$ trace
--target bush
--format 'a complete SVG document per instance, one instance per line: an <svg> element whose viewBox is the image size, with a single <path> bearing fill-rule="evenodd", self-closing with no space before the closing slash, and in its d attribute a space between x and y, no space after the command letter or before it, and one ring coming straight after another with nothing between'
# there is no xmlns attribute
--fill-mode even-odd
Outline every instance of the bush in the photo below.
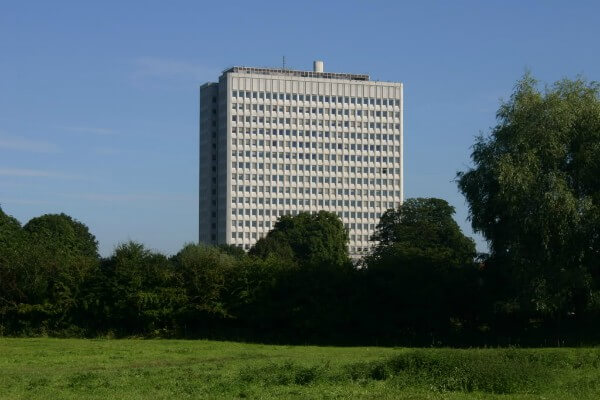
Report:
<svg viewBox="0 0 600 400"><path fill-rule="evenodd" d="M256 367L241 371L239 377L242 382L247 383L255 383L259 382L267 386L278 385L288 385L292 384L299 385L308 385L320 379L322 380L326 378L327 366L309 366L299 365L291 361L287 361L282 364L270 363L264 366Z"/></svg>
<svg viewBox="0 0 600 400"><path fill-rule="evenodd" d="M545 354L538 351L504 349L502 350L413 350L404 352L385 361L362 362L345 366L346 374L352 381L394 379L433 389L442 392L448 391L479 392L506 394L527 391L534 392L553 378L547 371L560 368L571 367L576 364L569 361L568 355L563 353L553 353ZM586 362L586 364L597 362L598 354Z"/></svg>

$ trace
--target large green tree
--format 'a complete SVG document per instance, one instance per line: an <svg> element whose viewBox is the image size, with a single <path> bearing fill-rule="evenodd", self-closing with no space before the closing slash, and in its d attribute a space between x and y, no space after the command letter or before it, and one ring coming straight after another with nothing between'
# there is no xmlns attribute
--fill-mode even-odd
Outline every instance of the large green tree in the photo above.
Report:
<svg viewBox="0 0 600 400"><path fill-rule="evenodd" d="M98 264L97 242L86 226L64 214L57 215L50 214L31 219L22 229L18 229L15 221L3 215L3 236L10 235L1 242L10 244L1 250L2 258L7 257L10 261L2 268L5 273L3 287L12 288L10 308L4 310L12 313L12 319L15 324L15 329L34 332L63 330L74 326L75 315L78 309L82 286Z"/></svg>
<svg viewBox="0 0 600 400"><path fill-rule="evenodd" d="M89 313L96 318L89 323L92 330L100 332L114 331L119 334L145 334L149 335L171 333L176 325L175 321L178 314L188 301L185 292L177 283L177 277L172 265L164 255L148 250L141 244L132 241L118 245L111 256L103 261L88 288L85 306Z"/></svg>
<svg viewBox="0 0 600 400"><path fill-rule="evenodd" d="M509 100L501 104L497 114L498 123L487 136L479 136L473 147L471 168L458 174L458 186L468 201L472 226L488 240L492 257L489 263L507 270L512 289L509 295L520 310L548 316L579 315L597 307L600 268L600 85L580 79L560 81L542 91L530 75L526 74L517 84Z"/></svg>
<svg viewBox="0 0 600 400"><path fill-rule="evenodd" d="M342 222L335 214L324 211L314 213L302 212L295 216L287 215L280 217L266 237L259 240L251 250L250 254L265 258L271 253L286 258L291 258L302 266L307 267L326 267L339 268L347 266L349 262L347 245L348 241L348 234Z"/></svg>
<svg viewBox="0 0 600 400"><path fill-rule="evenodd" d="M390 334L389 340L412 340L416 343L428 342L440 334L446 334L451 327L451 321L465 323L472 309L477 289L475 263L476 250L473 240L465 236L453 218L455 210L445 200L434 198L413 198L407 200L396 209L390 209L383 214L372 239L378 243L373 252L365 261L365 273L368 297L364 302L371 310L362 314L370 319L369 325L380 338Z"/></svg>
<svg viewBox="0 0 600 400"><path fill-rule="evenodd" d="M439 257L444 257L447 264L458 265L463 265L473 262L475 255L475 246L473 240L464 235L453 217L455 209L444 200L435 198L412 198L406 200L402 205L395 209L389 209L382 216L374 234L371 239L378 243L374 253L377 256L385 252L390 246L397 249L416 250L434 252L439 253Z"/></svg>
<svg viewBox="0 0 600 400"><path fill-rule="evenodd" d="M20 223L14 218L8 215L0 208L0 317L0 334L7 330L6 325L8 322L6 316L15 312L19 303L25 298L25 294L22 289L22 281L24 277L23 270L23 258L24 252L27 246L24 241L24 234Z"/></svg>
<svg viewBox="0 0 600 400"><path fill-rule="evenodd" d="M42 244L47 248L57 252L75 254L87 257L98 258L98 244L94 235L90 233L87 226L65 214L46 214L32 219L22 228L29 234L31 242Z"/></svg>
<svg viewBox="0 0 600 400"><path fill-rule="evenodd" d="M333 213L321 211L313 214L304 212L294 216L282 216L265 238L259 240L249 253L262 259L266 272L262 277L261 290L255 294L258 300L254 308L259 324L266 330L273 332L278 330L299 340L305 340L312 335L317 335L322 338L333 333L333 327L337 321L343 320L349 296L350 287L348 283L354 269L348 255L348 234L341 220Z"/></svg>
<svg viewBox="0 0 600 400"><path fill-rule="evenodd" d="M226 246L214 247L198 244L187 244L173 259L177 273L187 294L188 300L186 307L192 318L197 318L199 314L224 317L230 316L226 302L230 283L234 276L237 264L237 258L229 253L235 252L234 248ZM237 253L238 257L243 257L241 253Z"/></svg>

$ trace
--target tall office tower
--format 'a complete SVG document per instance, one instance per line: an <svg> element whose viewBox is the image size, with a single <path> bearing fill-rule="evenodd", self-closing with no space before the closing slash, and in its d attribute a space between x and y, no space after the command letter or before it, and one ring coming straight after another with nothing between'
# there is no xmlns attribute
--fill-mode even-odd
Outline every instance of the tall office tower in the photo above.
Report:
<svg viewBox="0 0 600 400"><path fill-rule="evenodd" d="M353 257L367 252L370 246L369 239L385 209L399 206L403 199L403 83L370 81L368 75L323 72L323 62L315 60L313 71L265 68L235 67L225 70L217 83L207 83L200 87L200 172L199 235L200 242L211 244L231 244L248 249L271 229L280 215L324 210L336 213L348 228L350 240L349 251Z"/></svg>

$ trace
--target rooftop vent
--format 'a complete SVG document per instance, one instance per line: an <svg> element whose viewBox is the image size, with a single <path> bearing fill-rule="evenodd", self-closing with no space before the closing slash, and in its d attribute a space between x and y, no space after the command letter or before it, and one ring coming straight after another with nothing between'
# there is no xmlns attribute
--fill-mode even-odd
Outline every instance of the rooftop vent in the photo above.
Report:
<svg viewBox="0 0 600 400"><path fill-rule="evenodd" d="M317 60L313 62L313 72L322 73L324 72L324 65L323 61Z"/></svg>

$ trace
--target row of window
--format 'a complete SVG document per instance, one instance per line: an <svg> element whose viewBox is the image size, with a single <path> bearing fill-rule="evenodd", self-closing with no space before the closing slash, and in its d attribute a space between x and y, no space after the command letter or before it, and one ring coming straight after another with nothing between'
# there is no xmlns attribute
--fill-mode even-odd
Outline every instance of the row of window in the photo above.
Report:
<svg viewBox="0 0 600 400"><path fill-rule="evenodd" d="M359 109L338 108L318 107L288 106L284 106L256 104L245 104L233 102L231 106L232 111L237 112L241 114L247 111L259 113L269 113L273 116L274 113L296 114L330 115L379 118L391 118L400 119L400 112L394 111Z"/></svg>
<svg viewBox="0 0 600 400"><path fill-rule="evenodd" d="M361 241L366 242L370 240L370 235L362 235L350 234L349 237L350 241L354 242L359 241Z"/></svg>
<svg viewBox="0 0 600 400"><path fill-rule="evenodd" d="M314 172L329 172L334 175L337 173L342 174L345 172L363 174L395 174L399 174L399 168L357 166L339 165L329 165L301 163L283 164L272 163L240 162L233 161L232 168L236 169L249 169L271 171L275 171ZM368 157L364 156L364 162L367 163L370 157L371 163L386 164L391 163L397 165L399 162L398 157L385 157L376 156ZM357 156L353 158L351 156L347 158L338 157L338 161L342 161L346 162L351 161L363 162L363 156ZM319 154L313 156L325 156L323 157L314 157L313 160L335 161L335 158L328 155Z"/></svg>
<svg viewBox="0 0 600 400"><path fill-rule="evenodd" d="M252 221L248 220L232 220L232 231L244 231L243 227L244 228L263 228L270 229L272 224L271 221L255 220ZM377 224L373 223L348 223L346 228L360 231L364 230L368 230L373 231Z"/></svg>
<svg viewBox="0 0 600 400"><path fill-rule="evenodd" d="M288 194L290 198L296 195L311 195L341 196L345 197L352 196L389 197L387 196L400 198L400 191L396 190L388 190L380 189L376 190L360 189L351 189L314 187L310 188L301 186L299 187L281 186L277 187L263 186L254 186L232 185L233 194L245 195L243 192L250 193L271 193ZM264 199L265 203L269 205L268 200ZM242 197L242 201L238 199L239 203L244 201ZM235 202L235 196L231 200ZM262 200L259 204L263 204Z"/></svg>
<svg viewBox="0 0 600 400"><path fill-rule="evenodd" d="M281 136L303 137L317 139L331 139L332 141L339 140L358 140L381 141L400 141L400 135L396 134L375 132L376 133L350 132L309 131L284 129L267 129L232 127L232 137L244 134L249 135L265 135L274 138L278 135ZM241 141L246 140L246 144L251 144L247 141L252 140L253 145L257 144L256 140L265 140L263 139L252 139L248 138L244 139L240 138L237 139L233 138L233 144L236 144L236 140ZM243 142L239 144L245 144Z"/></svg>
<svg viewBox="0 0 600 400"><path fill-rule="evenodd" d="M370 211L336 211L335 213L341 218L345 220L351 219L362 220L374 220L379 221L382 213ZM232 219L233 223L241 227L244 225L248 227L263 227L263 223L262 220L238 220ZM278 216L279 210L264 209L262 213L258 213L257 216ZM296 215L301 211L295 210L286 210L286 214ZM231 215L238 215L242 218L245 214L241 211L245 209L238 209L239 213ZM272 225L265 223L264 227L270 228ZM348 228L356 229L357 225L352 225ZM363 229L367 229L367 224L365 224ZM264 214L269 210L269 215ZM351 224L356 224L355 222Z"/></svg>
<svg viewBox="0 0 600 400"><path fill-rule="evenodd" d="M321 176L317 176L311 175L307 176L297 175L265 175L265 182L272 182L299 183L328 184L360 185L379 186L400 186L400 179L372 178L341 177ZM235 181L232 183L239 183Z"/></svg>
<svg viewBox="0 0 600 400"><path fill-rule="evenodd" d="M252 208L232 208L231 211L232 216L255 216L276 217L289 214L296 215L299 211L295 210ZM396 203L393 202L365 201L364 207L368 206L372 209L378 208L383 210L396 207ZM336 205L332 203L339 203L339 201L332 200L314 199L310 199L310 204L303 203L304 206L313 206L326 207L325 202L330 202L330 208ZM342 200L343 206L348 207L352 202L357 203L357 201ZM362 217L358 217L358 211L355 211L357 216L355 218L368 218L363 215L370 215L370 212L362 212ZM353 213L350 211L337 211L337 214L341 217L347 213Z"/></svg>
<svg viewBox="0 0 600 400"><path fill-rule="evenodd" d="M392 151L400 152L400 146L396 146L384 144L371 144L349 143L342 143L320 142L314 141L310 142L304 141L286 141L268 140L257 145L263 147L267 146L276 147L283 147L305 149L315 149L349 151L356 151L383 152ZM238 153L243 150L239 149L237 154L233 151L232 155L239 155L243 157L244 153ZM269 152L267 152L262 155L258 155L258 157L269 157ZM295 155L299 153L287 153L286 158L290 158L289 154ZM251 154L258 154L254 150ZM247 153L253 150L246 150ZM257 143L261 143L260 139Z"/></svg>
<svg viewBox="0 0 600 400"><path fill-rule="evenodd" d="M263 169L265 162L260 161L266 161L266 168L278 169L275 163L278 160L287 160L295 165L317 165L309 161L342 161L356 163L367 162L376 163L400 163L400 157L396 157L384 155L371 156L363 155L362 152L373 152L382 153L381 149L384 148L383 153L388 153L388 146L371 145L359 146L349 146L351 152L352 150L359 154L334 154L319 152L321 153L300 153L260 151L245 150L233 150L231 154L232 163L245 161L250 163L252 159L259 160L260 168ZM389 152L393 152L395 147L389 146ZM281 168L289 171L289 167ZM347 150L345 145L341 150ZM231 165L235 168L237 166Z"/></svg>
<svg viewBox="0 0 600 400"><path fill-rule="evenodd" d="M377 168L338 166L317 165L318 168L311 168L311 171L316 172L322 172L324 167L326 172L333 171L348 174L348 173L381 174L393 173L400 174L400 168ZM263 182L265 181L270 182L274 175L232 173L232 179L233 183L244 183L248 181ZM355 184L360 183L370 184L374 185L377 181L373 179L387 179L385 178L369 178L370 180L366 178L343 178L346 179L351 179L347 181L340 178L339 183L351 183ZM324 180L317 180L318 183L332 183L332 181L323 179ZM396 179L389 184L393 184L400 185L400 179ZM289 186L286 190L291 189ZM297 180L292 181L297 183Z"/></svg>
<svg viewBox="0 0 600 400"><path fill-rule="evenodd" d="M251 116L242 117L242 116L232 115L231 119L232 123L237 124L237 123L270 124L315 126L336 128L357 128L377 130L386 129L400 129L400 123L364 122L359 121L337 120L310 119L294 118L275 118ZM268 118L271 122L265 122Z"/></svg>
<svg viewBox="0 0 600 400"><path fill-rule="evenodd" d="M232 98L245 99L295 101L318 102L322 103L345 104L374 105L381 106L400 106L400 99L384 98L358 97L307 94L293 93L284 93L272 92L254 91L232 90Z"/></svg>
<svg viewBox="0 0 600 400"><path fill-rule="evenodd" d="M268 220L237 220L233 219L232 222L232 229L239 228L247 227L248 228L252 227L255 228L271 228L272 224L272 221Z"/></svg>
<svg viewBox="0 0 600 400"><path fill-rule="evenodd" d="M232 239L245 239L243 238L250 239L259 239L267 235L266 234L261 232L259 235L257 232L243 232L239 231L241 232L232 232L231 235Z"/></svg>
<svg viewBox="0 0 600 400"><path fill-rule="evenodd" d="M232 166L233 169L275 170L290 171L317 171L321 172L325 166L314 164L303 164L299 163L289 164L279 164L233 161ZM329 154L313 154L312 160L327 161L351 162L354 163L358 162L376 164L391 164L399 164L399 157L373 156L364 156L346 155L337 157ZM361 168L365 172L374 167L354 167L343 165L344 166L337 165L336 169L341 172L343 168ZM394 168L382 168L381 171L386 170L386 173L393 173Z"/></svg>
<svg viewBox="0 0 600 400"><path fill-rule="evenodd" d="M276 205L278 204L282 206L309 206L312 204L328 207L356 207L360 208L369 206L374 207L378 206L380 203L381 197L394 197L390 194L389 196L378 195L376 199L374 196L369 197L373 200L364 200L322 199L300 198L293 197L280 198L258 197L258 205ZM233 197L232 202L234 205L239 204L250 204L250 197Z"/></svg>

